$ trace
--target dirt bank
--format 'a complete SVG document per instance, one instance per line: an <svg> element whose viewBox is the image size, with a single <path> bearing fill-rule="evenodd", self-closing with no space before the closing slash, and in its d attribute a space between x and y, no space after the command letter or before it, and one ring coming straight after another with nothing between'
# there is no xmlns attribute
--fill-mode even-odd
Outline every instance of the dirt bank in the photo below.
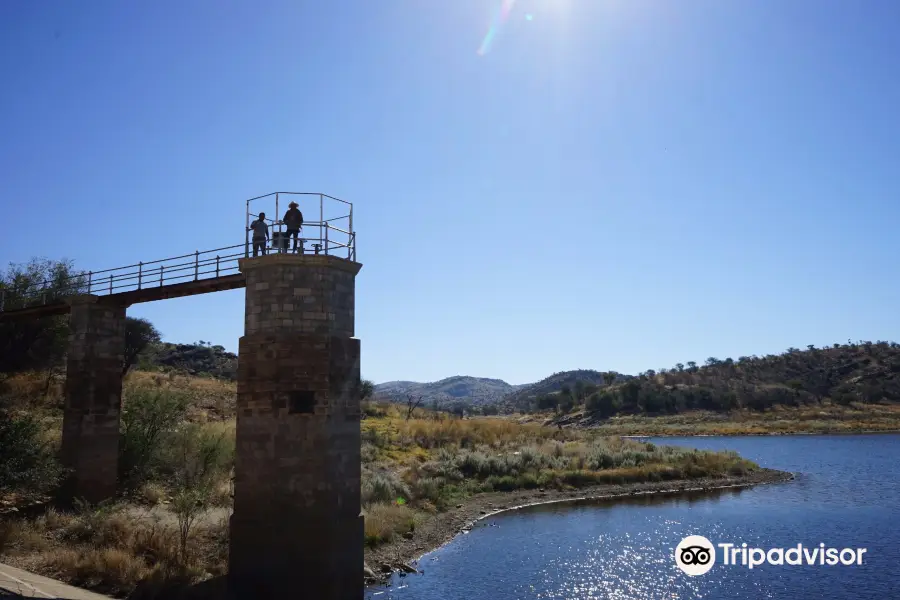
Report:
<svg viewBox="0 0 900 600"><path fill-rule="evenodd" d="M400 538L373 549L365 549L366 565L372 570L367 572L367 584L385 583L394 570L403 570L404 566L452 540L455 536L476 526L478 521L505 511L514 510L527 506L546 503L584 501L649 494L679 493L749 486L787 481L793 478L793 474L770 469L761 469L755 473L742 477L711 478L616 485L605 485L566 491L552 489L486 493L470 498L455 509L433 515L413 532L410 537Z"/></svg>

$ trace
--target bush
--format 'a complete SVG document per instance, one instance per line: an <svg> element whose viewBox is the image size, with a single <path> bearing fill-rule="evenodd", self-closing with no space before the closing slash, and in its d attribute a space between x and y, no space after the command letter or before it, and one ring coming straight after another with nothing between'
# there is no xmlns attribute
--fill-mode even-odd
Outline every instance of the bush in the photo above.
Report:
<svg viewBox="0 0 900 600"><path fill-rule="evenodd" d="M120 446L121 457L120 468L123 481L130 487L135 487L147 479L154 464L159 457L163 437L173 430L186 416L189 398L183 393L163 388L133 388L127 391L122 414L122 434Z"/></svg>
<svg viewBox="0 0 900 600"><path fill-rule="evenodd" d="M37 420L29 416L18 416L10 414L0 414L0 495L14 491L21 492L40 492L48 490L59 482L62 471L47 443L42 440L42 427Z"/></svg>
<svg viewBox="0 0 900 600"><path fill-rule="evenodd" d="M406 505L386 504L376 504L366 509L364 517L365 539L366 545L372 547L382 543L391 541L395 535L414 531L417 523L417 514Z"/></svg>
<svg viewBox="0 0 900 600"><path fill-rule="evenodd" d="M393 503L399 498L410 499L410 490L399 478L396 473L389 471L374 472L364 468L362 473L361 492L362 506L378 503Z"/></svg>
<svg viewBox="0 0 900 600"><path fill-rule="evenodd" d="M180 565L189 565L188 543L197 521L212 505L220 481L230 471L234 456L234 442L228 438L228 430L193 424L187 424L171 437L167 446L166 468L172 469L171 476L174 483L172 507L178 521Z"/></svg>

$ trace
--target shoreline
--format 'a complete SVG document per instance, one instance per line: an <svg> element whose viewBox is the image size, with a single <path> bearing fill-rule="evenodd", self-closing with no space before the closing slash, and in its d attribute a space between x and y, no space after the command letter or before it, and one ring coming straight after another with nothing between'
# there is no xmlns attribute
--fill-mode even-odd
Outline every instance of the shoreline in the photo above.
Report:
<svg viewBox="0 0 900 600"><path fill-rule="evenodd" d="M454 509L435 514L413 532L411 536L398 538L372 549L365 549L366 587L382 585L389 581L394 572L413 573L417 570L409 563L416 563L424 556L448 544L459 535L467 533L485 519L506 513L539 506L559 504L586 504L608 501L613 502L634 498L708 492L751 487L764 484L783 483L794 479L794 473L763 468L746 476L603 485L571 490L543 489L482 493L465 500Z"/></svg>
<svg viewBox="0 0 900 600"><path fill-rule="evenodd" d="M844 430L828 431L807 431L785 432L776 431L762 432L712 433L673 433L635 434L607 434L629 439L642 440L648 438L673 438L714 437L738 437L797 436L862 435L900 434L900 429L888 429L886 430L871 430L849 431ZM594 428L583 428L588 431Z"/></svg>

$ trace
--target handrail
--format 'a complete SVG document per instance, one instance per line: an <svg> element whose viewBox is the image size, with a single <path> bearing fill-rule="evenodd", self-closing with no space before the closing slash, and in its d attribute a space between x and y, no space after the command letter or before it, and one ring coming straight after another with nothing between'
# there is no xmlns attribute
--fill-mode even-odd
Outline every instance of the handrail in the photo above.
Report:
<svg viewBox="0 0 900 600"><path fill-rule="evenodd" d="M82 293L105 295L168 285L185 281L220 277L224 274L238 269L237 260L251 256L250 216L258 218L258 213L251 213L249 203L269 198L275 201L275 218L264 219L274 229L263 251L283 253L294 251L289 246L291 240L284 235L284 225L279 212L279 196L301 196L319 199L319 220L305 222L298 238L299 252L330 255L336 250L347 250L346 259L355 261L357 256L357 238L353 226L353 203L322 193L300 192L273 192L247 200L246 230L244 243L202 251L196 250L192 253L96 271L83 271L63 277L53 277L39 282L25 282L24 286L0 286L0 312L58 301L67 296ZM339 202L349 207L349 214L325 219L326 200ZM348 221L347 230L331 224L344 219ZM280 241L275 248L276 232Z"/></svg>
<svg viewBox="0 0 900 600"><path fill-rule="evenodd" d="M78 272L62 279L58 278L31 283L28 289L0 288L0 312L33 307L58 302L69 296L83 293L103 296L205 279L213 279L231 274L239 269L238 260L247 256L244 251L222 253L226 251L238 249L244 245L239 244L160 259L97 271ZM348 259L355 259L354 235L347 244L327 239L327 229L325 238L303 237L302 250L304 254L325 252L341 248L348 248ZM291 249L274 248L267 244L266 253L290 253Z"/></svg>

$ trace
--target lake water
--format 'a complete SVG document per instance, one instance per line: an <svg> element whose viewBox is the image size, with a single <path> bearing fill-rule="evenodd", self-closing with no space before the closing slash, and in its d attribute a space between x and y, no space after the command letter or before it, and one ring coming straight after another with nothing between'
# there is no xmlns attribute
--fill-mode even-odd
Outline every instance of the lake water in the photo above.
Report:
<svg viewBox="0 0 900 600"><path fill-rule="evenodd" d="M418 564L425 574L393 578L391 586L368 590L365 598L374 600L673 599L783 598L792 599L900 598L900 435L853 436L718 437L653 439L657 444L673 444L708 449L732 449L764 466L796 473L796 481L712 494L667 497L593 506L531 508L490 519L494 526L479 527L426 556ZM679 570L673 559L675 546L687 535L702 535L712 541L767 549L797 547L867 548L862 566L765 565L751 569L721 564L721 549L709 573L692 577Z"/></svg>

